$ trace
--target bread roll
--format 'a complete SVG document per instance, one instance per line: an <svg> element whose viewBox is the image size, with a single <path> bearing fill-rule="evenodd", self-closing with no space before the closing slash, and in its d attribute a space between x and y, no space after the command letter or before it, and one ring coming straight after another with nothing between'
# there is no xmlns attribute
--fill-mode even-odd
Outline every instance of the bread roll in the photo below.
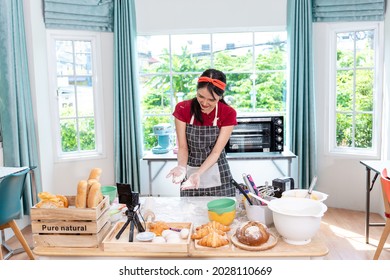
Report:
<svg viewBox="0 0 390 280"><path fill-rule="evenodd" d="M89 208L93 208L97 206L100 202L102 200L101 185L99 182L94 182L91 186L91 187L88 194L87 203L87 207Z"/></svg>
<svg viewBox="0 0 390 280"><path fill-rule="evenodd" d="M78 182L77 193L75 201L75 207L78 208L86 208L87 206L87 198L88 184L86 180L82 180Z"/></svg>
<svg viewBox="0 0 390 280"><path fill-rule="evenodd" d="M98 181L100 180L101 172L102 174L102 169L98 168L93 168L90 172L88 180L94 179Z"/></svg>
<svg viewBox="0 0 390 280"><path fill-rule="evenodd" d="M62 195L56 195L56 196L59 200L63 202L63 206L64 208L68 208L69 204L69 202L66 196Z"/></svg>
<svg viewBox="0 0 390 280"><path fill-rule="evenodd" d="M62 201L48 200L42 200L36 204L36 208L64 208L64 205Z"/></svg>

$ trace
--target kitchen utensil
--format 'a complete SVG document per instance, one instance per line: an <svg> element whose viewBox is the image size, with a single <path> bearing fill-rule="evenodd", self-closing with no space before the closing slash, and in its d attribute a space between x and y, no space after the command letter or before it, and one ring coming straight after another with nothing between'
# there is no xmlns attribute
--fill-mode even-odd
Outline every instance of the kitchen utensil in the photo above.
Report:
<svg viewBox="0 0 390 280"><path fill-rule="evenodd" d="M231 179L231 183L241 192L248 201L250 205L254 205L253 204L248 195L241 186L241 185L237 183L234 179Z"/></svg>
<svg viewBox="0 0 390 280"><path fill-rule="evenodd" d="M286 243L297 245L302 245L310 243L312 237L316 234L320 227L322 217L327 210L327 207L324 203L310 199L286 197L281 199L276 199L269 201L268 206L273 211L273 221L276 229L283 238Z"/></svg>
<svg viewBox="0 0 390 280"><path fill-rule="evenodd" d="M269 201L262 198L252 193L249 193L249 196L251 196L258 200L262 203L266 205L268 205Z"/></svg>
<svg viewBox="0 0 390 280"><path fill-rule="evenodd" d="M244 173L242 174L243 180L244 182L247 187L248 187L249 191L255 193L255 191L252 186L252 185L249 181L247 176L248 175Z"/></svg>
<svg viewBox="0 0 390 280"><path fill-rule="evenodd" d="M294 186L295 184L294 179L291 177L284 177L280 178L277 178L272 181L272 186L273 186L275 190L274 193L274 197L279 198L281 197L283 192L295 188Z"/></svg>
<svg viewBox="0 0 390 280"><path fill-rule="evenodd" d="M307 194L305 197L306 198L310 198L314 187L317 181L317 176L314 176L309 187Z"/></svg>

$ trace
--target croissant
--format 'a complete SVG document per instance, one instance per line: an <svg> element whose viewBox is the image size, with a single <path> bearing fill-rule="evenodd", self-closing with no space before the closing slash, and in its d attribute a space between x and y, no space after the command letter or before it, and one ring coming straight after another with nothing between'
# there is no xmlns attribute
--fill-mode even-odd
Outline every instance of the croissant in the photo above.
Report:
<svg viewBox="0 0 390 280"><path fill-rule="evenodd" d="M169 229L169 226L164 222L160 221L156 221L156 222L150 224L149 229L149 231L153 232L157 235L155 236L161 236L162 232L165 230Z"/></svg>
<svg viewBox="0 0 390 280"><path fill-rule="evenodd" d="M230 227L228 226L226 226L218 222L214 221L210 222L206 224L200 226L195 229L198 230L204 227L208 226L214 229L216 229L226 232L230 231Z"/></svg>
<svg viewBox="0 0 390 280"><path fill-rule="evenodd" d="M195 233L191 235L191 239L200 239L204 237L213 231L214 231L220 235L222 235L223 236L227 234L225 232L221 230L215 229L209 226L204 226L206 227L202 227L195 231Z"/></svg>
<svg viewBox="0 0 390 280"><path fill-rule="evenodd" d="M213 231L212 232L200 239L197 244L202 246L215 248L227 245L229 244L229 240L226 238L218 234L217 232Z"/></svg>

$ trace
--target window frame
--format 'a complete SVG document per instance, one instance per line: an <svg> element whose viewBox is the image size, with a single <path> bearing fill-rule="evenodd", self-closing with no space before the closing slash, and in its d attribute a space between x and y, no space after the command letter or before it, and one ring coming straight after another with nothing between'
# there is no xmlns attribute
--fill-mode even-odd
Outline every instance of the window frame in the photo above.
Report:
<svg viewBox="0 0 390 280"><path fill-rule="evenodd" d="M103 131L104 131L103 98L103 92L101 62L101 57L100 34L96 32L75 31L63 30L46 30L47 39L49 92L52 121L52 132L55 140L54 151L55 162L76 161L90 159L105 158L105 153ZM77 40L90 41L92 50L92 72L94 105L95 137L95 142L96 148L92 151L86 151L64 152L62 151L60 127L60 116L58 106L57 90L56 49L55 44L56 40Z"/></svg>
<svg viewBox="0 0 390 280"><path fill-rule="evenodd" d="M381 123L382 117L383 76L383 56L384 52L383 31L383 22L354 22L352 23L341 23L329 24L328 30L329 46L329 107L328 112L329 116L328 121L328 153L334 155L347 155L353 157L361 157L362 155L375 158L380 157L382 132L382 127ZM373 117L372 140L372 148L341 147L337 147L336 138L336 127L337 101L336 82L337 68L336 63L337 43L336 34L342 32L352 32L362 30L369 30L369 29L374 31L375 36L374 43L374 50L375 54L374 63L374 77L375 75L373 94Z"/></svg>
<svg viewBox="0 0 390 280"><path fill-rule="evenodd" d="M288 126L290 106L289 105L290 99L288 86L289 58L288 48L286 45L286 65L285 69L261 70L253 71L256 67L255 62L256 64L256 33L280 33L284 32L286 36L286 42L288 37L286 26L279 26L281 27L256 28L222 29L200 30L193 30L186 32L174 32L170 31L153 33L153 32L137 34L137 37L148 36L168 36L169 47L170 63L172 63L172 37L178 35L208 35L210 38L210 55L211 63L210 67L213 68L214 66L213 50L214 36L217 35L227 33L251 33L252 40L252 44L250 47L252 51L252 63L250 71L250 75L260 75L264 73L279 72L284 74L286 78L285 81L287 85L286 88L286 100L284 101L285 107L284 111L269 111L271 112L263 111L256 111L260 107L251 107L249 112L244 112L240 111L240 108L235 108L237 112L238 116L258 116L281 115L285 116L285 146L289 142L288 137L289 137ZM144 113L143 117L147 118L152 116L167 117L169 118L169 122L173 124L174 120L172 113L174 109L174 105L169 113L158 113L156 114ZM149 73L138 71L139 77L144 77L158 75L162 74L157 72ZM179 73L172 70L171 65L168 73L163 73L170 77L171 88L173 87L172 83L173 79L172 76ZM223 71L227 75L232 74L249 73L249 71L237 70L239 71ZM199 75L203 72L181 72L187 74L194 74ZM147 151L150 149L145 148L145 140L142 141L142 146L143 151ZM256 91L255 86L255 81L251 77L252 83L252 90ZM173 95L171 95L171 100L172 102Z"/></svg>

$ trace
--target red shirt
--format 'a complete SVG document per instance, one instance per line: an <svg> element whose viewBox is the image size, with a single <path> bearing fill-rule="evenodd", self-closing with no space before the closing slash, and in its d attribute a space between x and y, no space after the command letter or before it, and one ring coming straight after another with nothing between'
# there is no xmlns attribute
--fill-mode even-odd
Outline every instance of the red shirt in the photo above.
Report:
<svg viewBox="0 0 390 280"><path fill-rule="evenodd" d="M224 126L228 126L237 125L237 120L236 118L237 114L235 110L230 106L221 102L218 102L218 115L217 126L220 128ZM173 113L173 116L177 118L177 119L186 123L190 123L192 115L191 114L191 104L192 100L186 100L180 102L177 104ZM202 124L195 119L193 124L199 126L212 126L215 117L215 113L216 109L215 109L208 114L202 112L203 124Z"/></svg>

